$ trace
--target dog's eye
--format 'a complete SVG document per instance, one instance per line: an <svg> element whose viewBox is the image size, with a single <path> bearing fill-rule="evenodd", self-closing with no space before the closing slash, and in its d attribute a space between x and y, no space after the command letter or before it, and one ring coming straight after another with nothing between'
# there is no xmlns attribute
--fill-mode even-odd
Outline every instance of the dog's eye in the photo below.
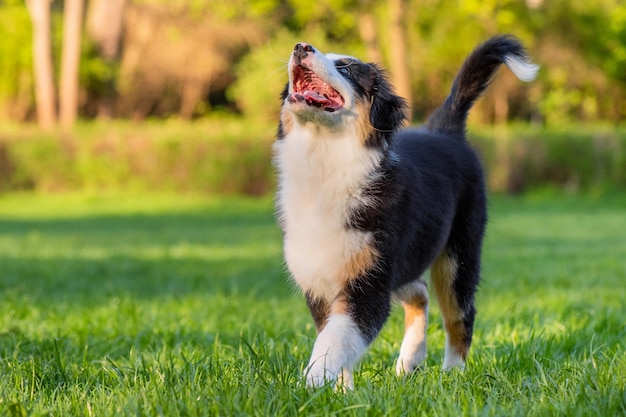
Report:
<svg viewBox="0 0 626 417"><path fill-rule="evenodd" d="M350 75L350 71L349 68L345 67L341 67L340 66L339 71L342 73L346 75Z"/></svg>

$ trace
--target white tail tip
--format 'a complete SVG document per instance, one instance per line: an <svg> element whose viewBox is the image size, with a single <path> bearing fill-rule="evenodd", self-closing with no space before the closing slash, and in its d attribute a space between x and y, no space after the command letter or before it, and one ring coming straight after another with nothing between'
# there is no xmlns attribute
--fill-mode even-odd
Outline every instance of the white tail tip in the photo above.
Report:
<svg viewBox="0 0 626 417"><path fill-rule="evenodd" d="M534 80L536 77L539 69L539 65L534 64L517 56L513 55L507 55L504 59L505 65L516 75L518 79L527 82Z"/></svg>

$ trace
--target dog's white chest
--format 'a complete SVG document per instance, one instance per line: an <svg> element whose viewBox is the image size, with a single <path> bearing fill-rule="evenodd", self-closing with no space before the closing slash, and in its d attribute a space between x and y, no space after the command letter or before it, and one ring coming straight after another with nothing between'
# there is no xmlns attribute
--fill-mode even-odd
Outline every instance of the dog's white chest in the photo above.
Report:
<svg viewBox="0 0 626 417"><path fill-rule="evenodd" d="M363 185L376 159L358 143L337 139L328 142L310 143L300 137L286 137L277 147L277 163L280 170L280 189L278 198L284 231L284 249L286 261L294 280L305 293L331 301L335 298L346 284L350 262L372 243L372 234L347 227L348 219L356 200L355 196Z"/></svg>
<svg viewBox="0 0 626 417"><path fill-rule="evenodd" d="M341 214L315 204L305 208L303 202L291 200L285 209L285 234L284 249L286 262L295 281L304 292L330 301L336 297L345 285L348 278L348 265L371 241L370 234L344 228Z"/></svg>

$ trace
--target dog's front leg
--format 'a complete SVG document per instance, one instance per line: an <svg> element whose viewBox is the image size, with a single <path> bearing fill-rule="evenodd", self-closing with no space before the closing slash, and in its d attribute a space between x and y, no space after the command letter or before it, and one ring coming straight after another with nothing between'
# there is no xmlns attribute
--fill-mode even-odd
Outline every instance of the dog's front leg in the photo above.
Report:
<svg viewBox="0 0 626 417"><path fill-rule="evenodd" d="M315 342L309 363L306 369L307 386L318 387L330 382L336 382L338 388L354 389L352 374L354 366L367 347L368 343L362 335L357 324L346 312L342 314L330 314Z"/></svg>
<svg viewBox="0 0 626 417"><path fill-rule="evenodd" d="M352 372L355 365L382 327L389 313L390 303L390 295L385 289L378 287L381 281L373 277L367 276L353 281L330 303L311 303L311 298L307 297L314 318L318 317L318 336L315 342L309 363L306 369L307 386L317 387L329 382L336 382L338 388L354 389ZM319 320L323 314L327 314L325 320Z"/></svg>
<svg viewBox="0 0 626 417"><path fill-rule="evenodd" d="M306 369L307 386L318 387L326 383L336 381L339 387L353 389L352 369L367 346L367 342L363 338L357 325L347 311L348 304L346 295L341 293L331 303L307 294L306 298L308 306L317 328L318 334L309 363Z"/></svg>

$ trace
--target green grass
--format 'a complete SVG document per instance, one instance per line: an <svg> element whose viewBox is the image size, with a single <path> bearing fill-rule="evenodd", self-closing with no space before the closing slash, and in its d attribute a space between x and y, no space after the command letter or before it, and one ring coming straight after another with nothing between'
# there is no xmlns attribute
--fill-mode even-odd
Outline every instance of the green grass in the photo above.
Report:
<svg viewBox="0 0 626 417"><path fill-rule="evenodd" d="M355 375L356 391L343 395L328 387L313 391L304 387L300 376L316 334L302 297L293 290L282 265L280 234L273 218L271 199L211 198L192 196L104 196L23 194L0 196L0 414L13 416L236 415L545 416L626 416L626 302L626 198L557 197L492 198L474 343L466 372L441 373L444 337L436 302L431 303L428 357L426 369L402 380L394 377L393 366L402 334L402 316L396 308L384 330L366 354Z"/></svg>

